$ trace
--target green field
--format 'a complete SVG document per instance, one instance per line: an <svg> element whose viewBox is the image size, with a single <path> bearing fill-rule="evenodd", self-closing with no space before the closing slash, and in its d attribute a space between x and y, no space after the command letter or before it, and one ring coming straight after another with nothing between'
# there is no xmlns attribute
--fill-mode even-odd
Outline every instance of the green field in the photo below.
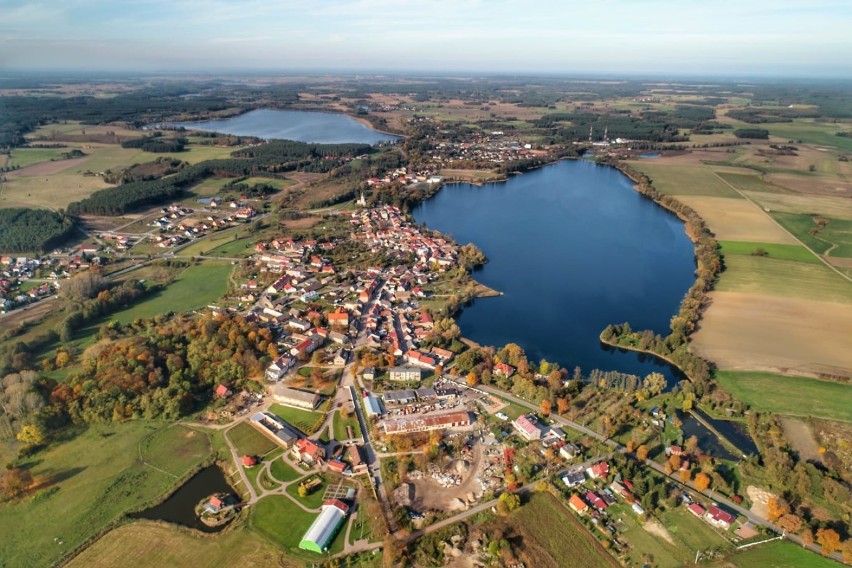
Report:
<svg viewBox="0 0 852 568"><path fill-rule="evenodd" d="M298 472L286 462L280 458L273 461L270 467L270 474L277 480L286 483L294 481L300 477L301 473Z"/></svg>
<svg viewBox="0 0 852 568"><path fill-rule="evenodd" d="M823 557L787 541L773 541L773 542L753 547L726 557L725 560L711 565L717 568L727 568L733 565L739 568L750 568L754 567L767 568L839 568L840 564L832 560Z"/></svg>
<svg viewBox="0 0 852 568"><path fill-rule="evenodd" d="M360 426L354 412L350 416L347 420L343 418L339 411L334 414L333 423L333 427L334 439L339 441L349 439L346 427L351 426L354 433L354 437L361 437L361 431Z"/></svg>
<svg viewBox="0 0 852 568"><path fill-rule="evenodd" d="M61 154L65 152L69 152L72 148L17 148L11 151L11 156L7 162L8 167L14 167L23 168L33 164L48 161L62 159Z"/></svg>
<svg viewBox="0 0 852 568"><path fill-rule="evenodd" d="M828 218L825 227L816 234L810 232L818 229L818 225L814 221L814 216L807 214L796 214L776 212L770 214L783 226L808 246L820 254L829 254L827 256L852 258L852 220L848 220Z"/></svg>
<svg viewBox="0 0 852 568"><path fill-rule="evenodd" d="M278 447L274 442L262 434L253 426L248 421L243 421L228 430L226 434L236 448L240 456L246 455L253 456L263 456Z"/></svg>
<svg viewBox="0 0 852 568"><path fill-rule="evenodd" d="M41 499L24 498L0 508L0 556L5 567L48 566L128 511L142 508L172 488L178 479L139 462L139 443L167 425L159 422L134 421L126 423L94 426L69 439L35 454L24 465L30 465L34 478L43 482L45 488L56 492ZM181 446L185 432L182 428L169 428L168 433L156 434L159 441L167 448ZM181 472L175 463L171 470L178 475L188 474L189 469L208 456L195 453L195 461L187 455L179 463L187 467ZM154 448L147 455L161 464L167 457L160 449Z"/></svg>
<svg viewBox="0 0 852 568"><path fill-rule="evenodd" d="M197 464L202 457L209 455L212 450L209 437L206 433L177 425L156 432L144 439L139 445L139 452L142 460L146 463L177 476L182 475Z"/></svg>
<svg viewBox="0 0 852 568"><path fill-rule="evenodd" d="M747 403L757 410L793 416L811 416L848 422L852 422L852 407L849 403L852 398L852 386L833 382L804 377L789 376L766 372L716 371L716 379L720 385L735 398Z"/></svg>
<svg viewBox="0 0 852 568"><path fill-rule="evenodd" d="M274 404L270 407L269 411L306 434L312 434L315 430L314 426L318 426L318 422L323 416L323 412L310 411L286 406L279 404Z"/></svg>
<svg viewBox="0 0 852 568"><path fill-rule="evenodd" d="M252 507L251 520L251 527L291 554L303 558L318 559L317 555L307 551L300 550L298 546L304 534L310 526L317 514L304 511L289 498L282 495L274 495L265 497ZM345 525L343 524L330 549L333 554L342 551L344 545Z"/></svg>
<svg viewBox="0 0 852 568"><path fill-rule="evenodd" d="M689 195L718 197L743 198L716 176L709 168L701 166L678 166L649 164L650 160L629 162L632 167L646 174L651 179L653 187L663 193L671 195Z"/></svg>
<svg viewBox="0 0 852 568"><path fill-rule="evenodd" d="M124 324L140 319L145 319L171 312L180 312L198 309L215 302L224 295L228 288L228 277L232 269L230 263L215 261L191 266L178 275L176 279L163 290L150 295L145 299L129 309L115 314L112 319Z"/></svg>
<svg viewBox="0 0 852 568"><path fill-rule="evenodd" d="M759 247L767 253L766 257L775 259L788 260L813 264L822 264L820 260L805 248L799 245L792 245L748 242L736 241L720 241L721 251L724 256L731 255L752 255Z"/></svg>
<svg viewBox="0 0 852 568"><path fill-rule="evenodd" d="M763 181L759 175L749 174L739 174L720 171L715 172L726 181L737 188L742 191L752 191L764 193L783 193L787 194L792 192L785 188Z"/></svg>
<svg viewBox="0 0 852 568"><path fill-rule="evenodd" d="M852 139L838 136L834 134L845 129L843 124L819 123L807 120L796 119L792 122L784 123L768 123L759 126L768 130L771 136L777 136L788 140L801 141L805 143L839 148L847 152L852 152Z"/></svg>
<svg viewBox="0 0 852 568"><path fill-rule="evenodd" d="M311 492L304 497L299 496L298 492L298 488L301 483L316 476L316 473L305 476L296 483L293 483L287 487L286 492L294 499L311 509L319 509L322 505L325 491L329 484L327 480L323 478L323 482L310 491Z"/></svg>
<svg viewBox="0 0 852 568"><path fill-rule="evenodd" d="M726 270L722 274L716 288L720 291L743 292L830 302L852 303L852 284L825 266L789 260L736 254L725 257Z"/></svg>

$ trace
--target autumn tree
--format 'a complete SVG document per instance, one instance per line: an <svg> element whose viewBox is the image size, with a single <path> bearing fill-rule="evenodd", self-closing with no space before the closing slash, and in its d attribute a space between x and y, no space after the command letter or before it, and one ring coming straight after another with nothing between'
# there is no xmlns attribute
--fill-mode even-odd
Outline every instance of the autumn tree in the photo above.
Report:
<svg viewBox="0 0 852 568"><path fill-rule="evenodd" d="M552 403L546 399L541 401L540 406L541 411L544 416L549 416L552 411Z"/></svg>
<svg viewBox="0 0 852 568"><path fill-rule="evenodd" d="M783 498L773 495L767 500L767 509L768 519L770 522L774 522L784 515L790 512L790 506Z"/></svg>
<svg viewBox="0 0 852 568"><path fill-rule="evenodd" d="M789 533L797 533L803 525L802 519L798 516L792 513L788 513L781 516L776 523L782 530L785 530Z"/></svg>
<svg viewBox="0 0 852 568"><path fill-rule="evenodd" d="M690 470L684 469L683 469L679 471L679 476L681 483L685 483L689 482L691 478L691 474Z"/></svg>
<svg viewBox="0 0 852 568"><path fill-rule="evenodd" d="M72 302L78 303L88 299L96 297L100 291L106 287L106 280L98 273L92 270L88 270L78 274L71 278L63 281L60 291L62 296Z"/></svg>
<svg viewBox="0 0 852 568"><path fill-rule="evenodd" d="M478 377L474 371L470 371L467 376L466 379L466 384L470 387L474 387L478 384L479 380Z"/></svg>
<svg viewBox="0 0 852 568"><path fill-rule="evenodd" d="M16 437L18 441L22 443L26 447L35 447L40 446L45 443L45 435L42 428L36 424L29 424L22 427Z"/></svg>
<svg viewBox="0 0 852 568"><path fill-rule="evenodd" d="M695 476L694 483L695 487L700 491L704 491L709 488L711 481L710 477L704 473L700 472Z"/></svg>
<svg viewBox="0 0 852 568"><path fill-rule="evenodd" d="M828 528L821 528L816 533L816 540L821 546L823 555L827 556L840 549L840 543L841 543L839 534L835 530Z"/></svg>
<svg viewBox="0 0 852 568"><path fill-rule="evenodd" d="M25 491L33 483L32 475L28 469L20 468L12 468L6 470L0 480L0 491L9 498L16 497Z"/></svg>
<svg viewBox="0 0 852 568"><path fill-rule="evenodd" d="M570 408L570 404L567 398L563 397L557 398L557 410L558 414L562 415L566 413Z"/></svg>
<svg viewBox="0 0 852 568"><path fill-rule="evenodd" d="M512 493L506 492L498 497L497 511L501 516L505 516L520 506L520 497Z"/></svg>
<svg viewBox="0 0 852 568"><path fill-rule="evenodd" d="M842 544L841 549L841 553L843 561L847 564L852 564L852 539L848 539Z"/></svg>
<svg viewBox="0 0 852 568"><path fill-rule="evenodd" d="M641 461L645 461L647 459L649 451L648 447L645 445L640 445L636 451L636 456L637 460Z"/></svg>
<svg viewBox="0 0 852 568"><path fill-rule="evenodd" d="M697 436L693 435L686 440L685 445L685 449L687 453L695 453L698 448L698 441Z"/></svg>

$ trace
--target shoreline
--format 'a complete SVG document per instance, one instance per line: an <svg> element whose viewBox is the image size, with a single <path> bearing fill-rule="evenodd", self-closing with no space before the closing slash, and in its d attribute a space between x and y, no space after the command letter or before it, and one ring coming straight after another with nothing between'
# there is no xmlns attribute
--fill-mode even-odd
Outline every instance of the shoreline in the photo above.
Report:
<svg viewBox="0 0 852 568"><path fill-rule="evenodd" d="M625 346L609 341L607 341L602 338L603 332L599 336L599 340L601 344L614 348L638 353L651 356L667 363L676 369L685 376L688 380L692 381L692 377L687 373L678 365L672 360L666 356L650 351L641 349L633 346Z"/></svg>

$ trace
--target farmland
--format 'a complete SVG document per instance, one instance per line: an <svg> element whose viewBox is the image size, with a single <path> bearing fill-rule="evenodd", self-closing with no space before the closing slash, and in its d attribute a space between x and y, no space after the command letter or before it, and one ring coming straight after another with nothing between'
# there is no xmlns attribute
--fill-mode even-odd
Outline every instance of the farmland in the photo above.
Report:
<svg viewBox="0 0 852 568"><path fill-rule="evenodd" d="M726 268L718 283L717 290L796 298L827 302L852 303L852 286L848 281L825 266L778 258L743 255L729 255L726 259Z"/></svg>
<svg viewBox="0 0 852 568"><path fill-rule="evenodd" d="M848 404L852 391L852 386L840 383L804 377L788 376L766 372L720 371L715 375L721 385L739 399L748 403L757 410L775 412L792 416L810 416L848 422L852 422L852 407Z"/></svg>
<svg viewBox="0 0 852 568"><path fill-rule="evenodd" d="M852 220L836 219L811 215L774 212L773 217L798 238L816 252L830 256L852 258Z"/></svg>
<svg viewBox="0 0 852 568"><path fill-rule="evenodd" d="M777 541L753 547L726 557L725 560L712 564L713 568L727 568L733 565L738 568L750 568L756 566L763 568L837 568L839 564L831 560L815 554L787 541Z"/></svg>
<svg viewBox="0 0 852 568"><path fill-rule="evenodd" d="M680 195L742 199L737 193L716 176L710 168L699 165L665 165L651 164L647 161L630 162L631 166L641 171L650 177L654 186L658 191L670 195Z"/></svg>
<svg viewBox="0 0 852 568"><path fill-rule="evenodd" d="M762 249L766 256L773 259L788 260L813 264L821 264L818 258L801 245L775 244L756 242L730 241L720 241L721 251L723 255L738 255L761 256L756 253Z"/></svg>
<svg viewBox="0 0 852 568"><path fill-rule="evenodd" d="M124 424L95 426L69 435L68 439L35 455L29 462L34 477L44 485L45 497L40 499L26 499L0 508L0 529L5 536L0 542L0 556L9 567L52 564L64 553L74 548L129 510L141 508L171 488L177 479L174 475L182 476L208 456L209 448L201 444L185 445L187 431L176 426L160 433L164 423L138 421ZM139 461L139 445L152 435L157 436L159 447L152 446L146 457L156 463L165 463L169 460L168 449L182 447L185 453L178 461L170 462L171 474L166 474Z"/></svg>

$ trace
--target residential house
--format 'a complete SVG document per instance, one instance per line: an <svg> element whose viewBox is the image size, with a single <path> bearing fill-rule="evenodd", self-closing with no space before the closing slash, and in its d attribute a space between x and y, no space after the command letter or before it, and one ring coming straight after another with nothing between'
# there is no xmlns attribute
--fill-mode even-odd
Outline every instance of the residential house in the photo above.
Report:
<svg viewBox="0 0 852 568"><path fill-rule="evenodd" d="M419 382L422 378L422 372L421 368L413 366L402 366L400 367L395 367L390 370L389 377L390 381L409 382Z"/></svg>
<svg viewBox="0 0 852 568"><path fill-rule="evenodd" d="M266 371L266 377L268 381L275 382L280 381L293 367L296 361L294 358L282 356L272 362Z"/></svg>
<svg viewBox="0 0 852 568"><path fill-rule="evenodd" d="M326 451L324 447L311 440L306 438L301 438L293 447L292 454L294 458L309 465L314 465L319 463L325 459Z"/></svg>
<svg viewBox="0 0 852 568"><path fill-rule="evenodd" d="M499 363L494 366L494 372L495 374L503 376L507 378L511 377L515 372L515 368L510 365L503 363Z"/></svg>
<svg viewBox="0 0 852 568"><path fill-rule="evenodd" d="M726 530L734 523L735 517L731 514L721 509L716 505L712 505L707 511L704 518L712 525Z"/></svg>
<svg viewBox="0 0 852 568"><path fill-rule="evenodd" d="M523 438L531 441L540 439L542 435L542 431L538 425L537 420L531 415L520 415L512 424L513 426Z"/></svg>
<svg viewBox="0 0 852 568"><path fill-rule="evenodd" d="M577 514L583 515L588 512L589 506L578 494L573 494L569 500L569 505Z"/></svg>
<svg viewBox="0 0 852 568"><path fill-rule="evenodd" d="M606 478L609 474L609 467L608 463L604 462L600 462L593 465L586 470L587 476L591 479L595 479Z"/></svg>

